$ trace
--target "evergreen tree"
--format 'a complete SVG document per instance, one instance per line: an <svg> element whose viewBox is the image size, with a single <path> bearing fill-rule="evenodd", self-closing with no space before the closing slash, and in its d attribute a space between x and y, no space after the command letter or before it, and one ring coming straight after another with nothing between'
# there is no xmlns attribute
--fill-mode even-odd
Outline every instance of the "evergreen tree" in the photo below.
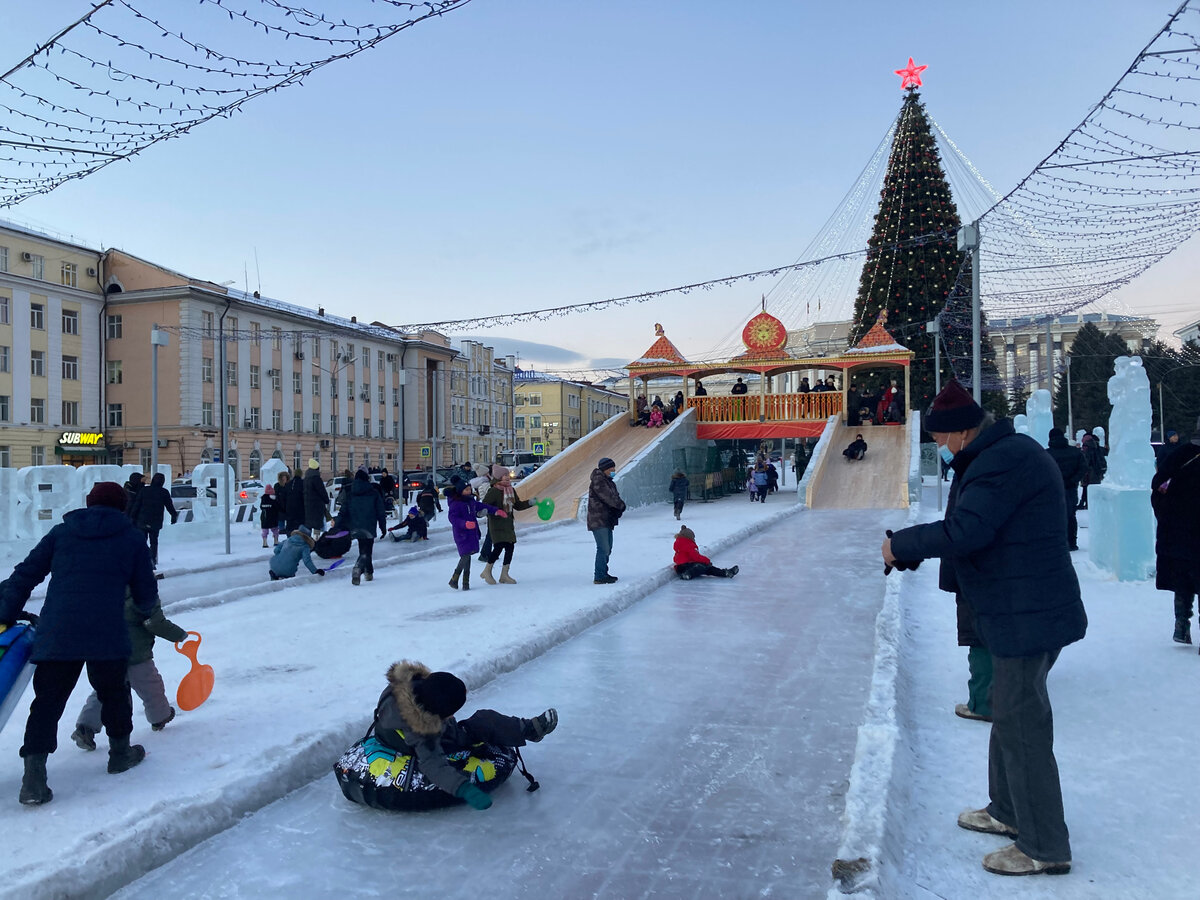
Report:
<svg viewBox="0 0 1200 900"><path fill-rule="evenodd" d="M929 121L917 89L907 91L897 123L874 226L861 276L850 337L852 346L874 324L880 312L887 310L887 328L898 341L915 352L911 373L911 407L924 411L930 404L935 388L933 336L926 333L925 324L942 312L962 267L963 257L955 245L960 218L949 187ZM950 376L954 361L946 358L943 379ZM967 268L968 352L969 357L969 272ZM986 355L992 352L985 333L981 345ZM960 344L960 337L950 336L947 343ZM1007 408L1001 391L997 400ZM989 369L994 378L994 358Z"/></svg>
<svg viewBox="0 0 1200 900"><path fill-rule="evenodd" d="M1018 371L1012 381L1008 400L1010 408L1015 414L1024 412L1031 393L1028 382L1024 375Z"/></svg>
<svg viewBox="0 0 1200 900"><path fill-rule="evenodd" d="M1181 442L1187 441L1195 428L1200 411L1200 348L1193 344L1184 344L1182 349L1177 350L1160 341L1153 341L1142 354L1143 364L1151 384L1152 428L1155 440L1162 440L1167 430L1174 430L1179 434Z"/></svg>

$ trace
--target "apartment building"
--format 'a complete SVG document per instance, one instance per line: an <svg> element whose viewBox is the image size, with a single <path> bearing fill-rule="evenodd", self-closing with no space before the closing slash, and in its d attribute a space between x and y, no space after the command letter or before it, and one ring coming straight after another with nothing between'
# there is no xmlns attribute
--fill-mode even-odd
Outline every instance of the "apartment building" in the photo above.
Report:
<svg viewBox="0 0 1200 900"><path fill-rule="evenodd" d="M514 376L513 444L511 450L528 450L548 457L554 455L603 423L614 414L625 411L628 406L627 395L584 381L571 381L547 374L517 369Z"/></svg>
<svg viewBox="0 0 1200 900"><path fill-rule="evenodd" d="M497 358L493 348L472 340L462 340L458 347L458 353L451 365L451 427L449 437L454 464L470 461L474 464L483 464L497 460L499 452L512 448L513 375L515 368L515 357Z"/></svg>
<svg viewBox="0 0 1200 900"><path fill-rule="evenodd" d="M1028 389L1053 388L1052 380L1064 367L1064 353L1068 353L1080 328L1086 323L1094 324L1104 334L1114 333L1124 340L1131 353L1141 353L1146 345L1155 338L1160 325L1152 318L1118 315L1106 313L1082 313L1059 316L1048 321L1028 317L988 320L988 335L993 346L999 377L1011 386L1019 375ZM1050 336L1050 356L1047 352L1047 331Z"/></svg>
<svg viewBox="0 0 1200 900"><path fill-rule="evenodd" d="M100 383L102 345L100 322L104 299L99 279L101 252L13 224L0 221L0 468L64 463L79 465L105 459Z"/></svg>
<svg viewBox="0 0 1200 900"><path fill-rule="evenodd" d="M263 462L274 457L297 469L315 457L329 475L362 465L399 469L448 460L449 454L432 439L449 416L449 396L441 387L455 353L444 336L433 332L407 336L379 323L367 324L288 303L250 295L178 273L119 250L105 253L104 425L111 462L149 464L151 453L151 333L155 325L167 333L168 345L158 349L158 457L182 473L199 463L220 461L222 417L228 434L229 460L241 478L256 477Z"/></svg>

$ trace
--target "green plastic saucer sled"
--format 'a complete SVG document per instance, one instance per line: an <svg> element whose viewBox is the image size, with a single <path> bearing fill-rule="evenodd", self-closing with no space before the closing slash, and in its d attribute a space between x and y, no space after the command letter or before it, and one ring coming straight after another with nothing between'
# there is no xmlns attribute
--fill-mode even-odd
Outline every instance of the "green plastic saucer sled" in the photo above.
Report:
<svg viewBox="0 0 1200 900"><path fill-rule="evenodd" d="M551 498L542 498L537 505L537 512L540 519L544 521L549 521L554 514L555 506L555 501Z"/></svg>

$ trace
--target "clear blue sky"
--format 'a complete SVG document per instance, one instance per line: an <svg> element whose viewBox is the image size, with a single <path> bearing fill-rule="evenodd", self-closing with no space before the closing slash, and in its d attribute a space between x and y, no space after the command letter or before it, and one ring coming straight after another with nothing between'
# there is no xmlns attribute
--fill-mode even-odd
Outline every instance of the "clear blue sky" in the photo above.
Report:
<svg viewBox="0 0 1200 900"><path fill-rule="evenodd" d="M461 10L390 39L377 49L318 71L304 86L256 100L232 120L211 123L132 159L2 212L0 216L131 252L200 277L257 287L256 250L263 294L364 319L406 323L558 305L655 289L793 262L848 190L900 107L899 69L910 55L929 66L922 94L928 109L997 189L1003 193L1045 156L1117 78L1177 6L1177 0L1009 0L1005 2L710 2L703 0L576 2L476 0ZM746 321L768 281L659 302L474 333L486 341L521 349L524 361L564 368L635 358L650 344L658 321L685 354L701 355ZM1200 252L1193 241L1121 294L1127 306L1177 327L1199 309ZM4 68L89 7L83 0L5 0L0 56Z"/></svg>

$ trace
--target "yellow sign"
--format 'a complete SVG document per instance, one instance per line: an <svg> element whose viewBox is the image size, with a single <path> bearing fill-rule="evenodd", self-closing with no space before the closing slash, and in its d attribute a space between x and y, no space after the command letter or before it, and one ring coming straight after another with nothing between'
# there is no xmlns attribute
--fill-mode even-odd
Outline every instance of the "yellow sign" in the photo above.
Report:
<svg viewBox="0 0 1200 900"><path fill-rule="evenodd" d="M427 445L420 448L420 458L431 458L431 447Z"/></svg>
<svg viewBox="0 0 1200 900"><path fill-rule="evenodd" d="M101 432L92 433L66 432L61 435L58 444L64 446L91 446L102 445L104 442L104 434Z"/></svg>

